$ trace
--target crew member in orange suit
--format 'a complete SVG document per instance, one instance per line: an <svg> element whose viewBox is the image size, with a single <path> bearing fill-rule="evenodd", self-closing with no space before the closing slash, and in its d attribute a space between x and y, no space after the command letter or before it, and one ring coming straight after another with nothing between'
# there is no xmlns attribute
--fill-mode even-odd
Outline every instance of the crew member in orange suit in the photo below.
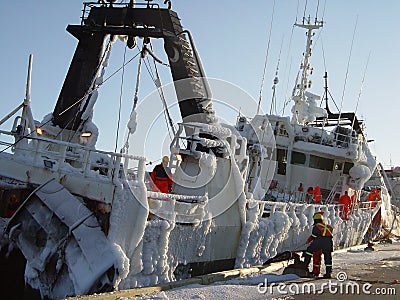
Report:
<svg viewBox="0 0 400 300"><path fill-rule="evenodd" d="M345 194L340 197L338 203L343 205L340 208L340 217L345 220L348 220L348 216L351 203L352 202L350 196L349 198L348 193L349 192L345 191Z"/></svg>
<svg viewBox="0 0 400 300"><path fill-rule="evenodd" d="M317 185L314 189L310 190L309 193L314 195L314 202L318 204L322 203L321 202L321 191L319 186Z"/></svg>
<svg viewBox="0 0 400 300"><path fill-rule="evenodd" d="M319 277L321 267L322 255L322 250L321 250L314 252L312 258L313 263L312 264L313 267L311 275L313 277ZM321 216L323 216L324 212L318 212L314 214L314 224L316 221L319 221L318 217ZM307 240L307 244L312 242L313 241L313 237L311 234ZM318 216L316 220L315 218L315 216Z"/></svg>
<svg viewBox="0 0 400 300"><path fill-rule="evenodd" d="M157 191L164 193L170 193L172 190L172 177L170 168L168 167L169 159L167 156L164 156L161 163L155 166L150 176L153 183L153 191Z"/></svg>
<svg viewBox="0 0 400 300"><path fill-rule="evenodd" d="M371 208L375 207L376 206L376 202L375 201L381 200L380 191L382 190L379 188L375 188L369 193L368 197L368 201L371 202Z"/></svg>

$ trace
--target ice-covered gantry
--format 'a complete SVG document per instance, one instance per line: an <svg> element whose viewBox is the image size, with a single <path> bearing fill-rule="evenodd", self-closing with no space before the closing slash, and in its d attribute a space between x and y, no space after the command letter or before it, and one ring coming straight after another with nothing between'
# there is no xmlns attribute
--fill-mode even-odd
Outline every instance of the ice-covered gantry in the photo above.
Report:
<svg viewBox="0 0 400 300"><path fill-rule="evenodd" d="M94 106L91 100L96 95L92 92L104 58L104 46L108 36L126 36L128 41L128 47L134 47L134 37L141 37L145 39L154 38L164 38L164 48L167 54L182 117L184 122L197 122L211 124L215 122L214 111L211 100L211 92L199 57L189 32L183 30L178 15L173 10L156 7L131 7L126 5L109 7L101 6L92 6L88 14L85 10L81 25L69 25L66 30L79 40L74 56L52 115L52 124L66 130L81 131L87 119L87 109Z"/></svg>

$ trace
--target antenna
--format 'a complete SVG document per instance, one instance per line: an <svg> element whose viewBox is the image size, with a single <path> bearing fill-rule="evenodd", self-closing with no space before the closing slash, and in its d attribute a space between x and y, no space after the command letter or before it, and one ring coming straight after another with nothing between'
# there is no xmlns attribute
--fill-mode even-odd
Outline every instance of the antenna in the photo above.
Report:
<svg viewBox="0 0 400 300"><path fill-rule="evenodd" d="M36 137L36 128L30 106L31 98L31 80L32 66L33 56L31 53L29 57L28 70L27 76L26 91L25 98L23 103L23 107L21 119L21 124L24 128L22 134L26 136L26 127L28 126L31 132L32 136Z"/></svg>
<svg viewBox="0 0 400 300"><path fill-rule="evenodd" d="M324 97L325 95L324 99L325 99L326 110L328 113L329 114L330 112L328 102L328 74L326 70L325 73L323 77L325 82L324 91Z"/></svg>
<svg viewBox="0 0 400 300"><path fill-rule="evenodd" d="M31 53L29 56L28 70L27 77L26 89L26 93L24 101L24 104L29 104L31 99L31 78L32 66L33 56Z"/></svg>

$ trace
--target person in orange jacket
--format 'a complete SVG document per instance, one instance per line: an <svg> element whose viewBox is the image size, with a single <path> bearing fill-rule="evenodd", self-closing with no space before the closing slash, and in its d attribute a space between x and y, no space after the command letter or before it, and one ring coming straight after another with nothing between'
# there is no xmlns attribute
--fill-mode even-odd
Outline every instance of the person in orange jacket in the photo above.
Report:
<svg viewBox="0 0 400 300"><path fill-rule="evenodd" d="M371 204L371 208L375 207L376 206L376 202L374 201L378 201L381 200L380 191L382 190L379 188L375 188L369 193L367 201L369 202L373 202Z"/></svg>
<svg viewBox="0 0 400 300"><path fill-rule="evenodd" d="M320 273L321 264L322 260L322 250L321 250L314 252L312 258L313 263L312 266L313 266L312 273L311 272L312 277L318 277ZM313 237L314 236L310 235L306 242L308 244L312 242L313 241ZM314 214L314 217L318 214L322 216L323 216L324 212L318 212ZM314 223L315 223L315 219L314 218Z"/></svg>
<svg viewBox="0 0 400 300"><path fill-rule="evenodd" d="M153 185L153 191L165 193L170 193L172 190L172 177L170 168L168 167L169 159L167 156L164 156L161 163L155 166L153 170L150 175Z"/></svg>
<svg viewBox="0 0 400 300"><path fill-rule="evenodd" d="M308 191L309 193L314 195L314 201L315 203L320 204L321 202L321 191L319 186L317 185L315 188Z"/></svg>
<svg viewBox="0 0 400 300"><path fill-rule="evenodd" d="M333 228L329 225L324 223L322 219L322 215L319 211L313 215L314 223L312 233L310 238L312 239L311 244L307 248L305 252L305 258L304 263L306 268L308 269L308 266L311 261L311 258L315 252L321 251L324 255L326 269L326 273L323 278L331 278L332 266L333 239Z"/></svg>
<svg viewBox="0 0 400 300"><path fill-rule="evenodd" d="M348 195L348 193L349 192L345 191L345 194L340 197L338 201L339 204L343 204L342 205L340 208L340 217L344 220L348 220L348 216L351 203L352 203L351 199Z"/></svg>

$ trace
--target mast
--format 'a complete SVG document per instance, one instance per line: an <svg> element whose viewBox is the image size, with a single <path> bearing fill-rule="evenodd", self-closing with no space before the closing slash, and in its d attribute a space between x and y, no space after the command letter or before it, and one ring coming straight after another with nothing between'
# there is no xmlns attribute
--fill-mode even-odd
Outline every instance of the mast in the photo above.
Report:
<svg viewBox="0 0 400 300"><path fill-rule="evenodd" d="M314 69L310 67L310 58L312 54L312 47L313 37L315 33L313 31L322 27L323 27L323 21L315 20L314 24L310 24L310 16L306 21L306 23L304 18L302 23L295 23L294 25L298 27L303 28L307 30L307 37L306 48L304 54L303 53L304 58L300 66L301 73L300 84L296 78L296 83L292 94L292 98L295 103L295 105L292 110L293 114L292 123L297 124L304 125L304 120L305 116L303 115L302 108L304 105L308 105L306 101L306 93L307 89L311 87L311 82L309 79L309 75L311 75Z"/></svg>
<svg viewBox="0 0 400 300"><path fill-rule="evenodd" d="M27 128L31 129L30 130L30 134L33 136L36 136L36 130L32 113L30 105L31 101L31 80L32 68L33 56L34 55L30 54L29 59L27 75L26 89L25 98L23 103L22 120L22 124L24 129L22 135L24 135L28 134Z"/></svg>

